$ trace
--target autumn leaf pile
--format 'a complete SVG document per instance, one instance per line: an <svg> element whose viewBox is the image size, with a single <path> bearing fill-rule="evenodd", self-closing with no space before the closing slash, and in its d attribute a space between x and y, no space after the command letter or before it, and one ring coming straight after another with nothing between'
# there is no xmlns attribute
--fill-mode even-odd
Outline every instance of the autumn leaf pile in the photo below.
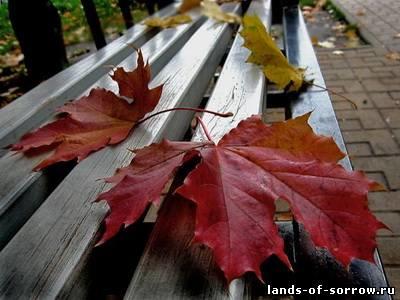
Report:
<svg viewBox="0 0 400 300"><path fill-rule="evenodd" d="M120 96L101 88L92 89L89 94L58 109L58 112L67 114L53 122L42 127L34 132L24 135L20 141L12 146L12 150L26 152L32 149L55 150L48 157L36 166L34 170L40 170L57 162L68 161L76 158L79 162L92 152L100 149L107 145L117 144L126 138L136 123L147 113L153 110L161 97L162 85L149 90L148 85L150 79L150 66L144 63L142 52L138 50L137 67L134 71L128 72L121 68L117 68L111 78L119 85ZM133 103L128 103L123 97L131 99Z"/></svg>
<svg viewBox="0 0 400 300"><path fill-rule="evenodd" d="M254 272L261 281L260 264L274 254L290 269L290 262L284 251L284 245L274 222L275 202L279 198L288 202L295 220L304 226L316 246L328 249L340 263L347 266L354 257L374 262L373 254L376 247L376 231L386 227L372 215L367 206L367 193L380 188L379 184L366 178L362 172L346 170L338 163L344 156L331 137L317 136L308 124L309 114L271 125L265 125L257 115L243 121L220 140L217 144L210 140L205 142L178 142L165 140L134 151L135 156L130 165L121 169L107 181L116 184L110 190L99 195L97 201L106 200L111 210L105 220L106 229L98 244L106 242L118 233L121 229L138 221L151 204L160 205L162 192L180 167L193 160L198 162L175 192L196 205L196 223L193 241L201 243L212 249L216 262L229 282L247 272ZM26 152L32 149L53 149L52 153L34 169L39 170L57 162L75 159L82 160L92 152L123 141L147 113L153 110L161 97L162 85L152 89L147 88L150 81L150 66L144 63L142 54L139 49L136 69L129 72L117 67L111 78L119 85L119 95L100 88L92 89L88 95L58 109L64 116L23 137L20 142L12 146L13 150ZM266 77L280 88L288 90L299 90L304 83L304 70L291 65L276 46L257 16L246 16L243 20L243 29L240 33L245 41L244 46L252 51L248 61L260 65ZM201 1L191 1L183 11L197 5ZM211 15L215 9L214 4L208 7ZM205 5L211 1L204 0Z"/></svg>

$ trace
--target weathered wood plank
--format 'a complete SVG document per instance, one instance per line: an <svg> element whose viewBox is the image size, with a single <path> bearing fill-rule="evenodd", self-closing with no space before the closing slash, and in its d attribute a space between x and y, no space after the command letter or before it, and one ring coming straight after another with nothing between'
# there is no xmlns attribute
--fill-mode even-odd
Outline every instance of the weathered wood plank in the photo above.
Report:
<svg viewBox="0 0 400 300"><path fill-rule="evenodd" d="M216 266L209 248L199 245L191 245L194 228L194 206L186 200L173 196L165 200L154 229L145 251L126 294L124 299L243 299L245 291L245 284L243 280L236 280L232 282L228 290L224 282L223 276ZM203 119L212 137L216 141L224 134L236 126L239 121L251 115L261 113L265 100L265 79L260 69L256 66L245 62L250 51L242 47L243 39L237 34L220 76L206 108L223 112L231 111L236 115L231 119L214 118L213 116L204 115ZM270 0L253 0L249 8L249 13L258 13L265 24L270 24ZM192 140L197 141L203 139L201 130L197 130Z"/></svg>
<svg viewBox="0 0 400 300"><path fill-rule="evenodd" d="M46 189L36 187L46 182L53 182L55 173L50 170L44 172L32 172L33 167L41 161L46 154L33 157L27 157L22 154L9 153L0 159L0 170L6 170L0 183L0 250L12 236L44 200L55 187L54 185L48 185ZM161 32L144 45L142 48L144 55L148 58L154 75L158 73L182 47L202 23L205 19L201 17L199 9L191 12L194 23L181 26L175 29L168 29ZM85 92L85 95L91 87L100 86L117 92L117 85L106 74ZM128 57L119 65L127 69L131 69L135 67L137 57L135 52ZM67 175L71 168L65 168L63 173L58 171L57 178L58 181Z"/></svg>
<svg viewBox="0 0 400 300"><path fill-rule="evenodd" d="M172 112L157 116L137 128L134 134L117 146L104 149L93 154L78 165L72 171L34 214L0 253L0 298L55 298L63 290L65 283L79 276L79 271L84 267L86 258L94 242L100 225L107 211L106 204L92 202L100 192L106 189L106 184L98 179L112 175L116 168L128 164L133 155L125 149L135 149L159 140L164 136L177 139L183 135L192 115L183 113L177 116ZM169 79L165 85L162 97L156 111L178 106L197 106L224 52L225 47L231 38L232 30L229 25L217 25L210 19L202 26L151 82L151 86L163 83ZM229 11L238 10L239 4L226 4Z"/></svg>
<svg viewBox="0 0 400 300"><path fill-rule="evenodd" d="M94 83L109 70L105 65L117 65L124 59L132 53L131 44L139 47L156 35L158 31L148 28L144 25L136 24L121 37L114 41L95 53L54 76L0 110L0 149L16 141L25 133L38 126L51 116L55 108L63 104L67 101L75 98L85 91L88 87ZM166 7L155 14L155 16L170 16L176 12L178 4Z"/></svg>

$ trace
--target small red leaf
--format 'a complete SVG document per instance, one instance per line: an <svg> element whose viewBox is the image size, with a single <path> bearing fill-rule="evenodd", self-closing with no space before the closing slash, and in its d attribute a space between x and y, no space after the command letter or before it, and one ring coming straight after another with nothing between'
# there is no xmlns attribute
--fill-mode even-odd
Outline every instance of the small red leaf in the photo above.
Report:
<svg viewBox="0 0 400 300"><path fill-rule="evenodd" d="M135 95L133 103L129 104L126 100L114 94L113 92L98 88L91 90L88 96L83 97L58 109L59 112L67 113L68 115L40 128L34 132L24 135L20 141L12 146L12 150L25 152L33 148L38 148L44 146L51 146L56 149L51 155L34 168L39 170L57 162L71 160L77 158L79 162L92 152L100 149L107 145L119 143L127 137L135 124L148 112L152 111L157 104L161 95L162 86L151 89L147 88L150 78L149 66L143 64L142 54L138 50L138 66L133 72L125 72L121 67L117 71L120 77L114 78L118 83L120 88L130 95ZM118 81L125 73L131 77L132 82Z"/></svg>

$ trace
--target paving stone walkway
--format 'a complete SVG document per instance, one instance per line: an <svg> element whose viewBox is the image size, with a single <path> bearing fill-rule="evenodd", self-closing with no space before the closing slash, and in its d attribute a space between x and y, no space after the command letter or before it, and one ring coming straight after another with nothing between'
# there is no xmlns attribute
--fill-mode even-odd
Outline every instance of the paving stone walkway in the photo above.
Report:
<svg viewBox="0 0 400 300"><path fill-rule="evenodd" d="M363 35L369 42L375 46L382 46L392 51L400 51L400 38L393 38L396 34L400 33L400 0L332 0L333 3L343 12L350 23L356 23L359 27Z"/></svg>
<svg viewBox="0 0 400 300"><path fill-rule="evenodd" d="M376 216L390 227L393 232L381 231L378 238L379 248L390 285L397 288L397 294L394 299L400 299L400 62L387 59L384 55L390 51L400 51L400 38L393 38L400 30L400 0L335 0L333 1L352 22L357 21L364 36L372 45L353 49L343 49L343 55L334 55L331 50L316 48L321 67L328 87L354 100L358 106L358 110L354 110L347 101L335 95L331 95L337 116L354 168L364 170L372 177L386 186L387 191L372 193L369 200L371 209L375 212Z"/></svg>

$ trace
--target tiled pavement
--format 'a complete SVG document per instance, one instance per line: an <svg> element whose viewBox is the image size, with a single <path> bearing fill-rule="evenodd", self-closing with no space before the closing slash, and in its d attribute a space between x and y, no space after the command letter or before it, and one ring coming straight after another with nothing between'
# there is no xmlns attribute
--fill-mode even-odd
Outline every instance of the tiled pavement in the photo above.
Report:
<svg viewBox="0 0 400 300"><path fill-rule="evenodd" d="M392 51L400 51L400 38L393 38L396 34L400 32L400 22L399 18L400 8L400 0L331 0L346 16L350 23L357 23L363 34L368 41L375 46L383 46Z"/></svg>
<svg viewBox="0 0 400 300"><path fill-rule="evenodd" d="M396 299L400 299L400 62L386 59L385 54L389 51L400 51L400 38L394 38L395 34L400 33L400 0L333 0L346 15L356 20L364 33L368 32L365 37L374 45L350 50L343 50L343 55L334 55L331 50L317 49L318 57L328 88L340 93L354 100L358 106L358 110L354 110L349 102L335 95L331 95L336 113L354 168L365 170L369 176L384 184L388 191L372 193L369 198L371 208L379 218L391 228L392 232L381 230L378 239L380 251L390 285L398 288Z"/></svg>

